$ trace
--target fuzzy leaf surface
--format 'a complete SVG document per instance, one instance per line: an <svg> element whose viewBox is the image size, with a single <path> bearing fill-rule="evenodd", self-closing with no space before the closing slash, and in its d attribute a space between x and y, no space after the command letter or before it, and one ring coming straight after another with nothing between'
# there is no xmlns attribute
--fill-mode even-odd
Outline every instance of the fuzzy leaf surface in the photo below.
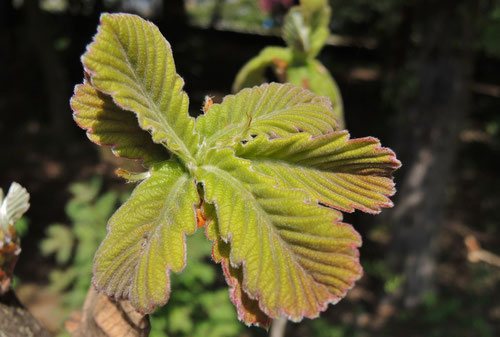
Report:
<svg viewBox="0 0 500 337"><path fill-rule="evenodd" d="M305 133L298 134L290 137L270 140L266 137L259 137L245 144L238 144L236 152L238 156L251 160L254 168L258 171L272 177L284 187L301 189L305 191L315 200L323 204L342 211L351 212L357 209L370 213L379 213L383 207L392 207L392 203L388 197L394 194L394 185L391 173L401 165L390 149L382 148L378 140L371 137L355 139L350 139L348 131L340 131L314 137Z"/></svg>
<svg viewBox="0 0 500 337"><path fill-rule="evenodd" d="M76 86L73 97L70 102L74 114L74 118L78 125L87 131L88 138L93 142L99 145L107 145L112 147L112 151L116 156L134 159L141 159L147 164L168 159L168 151L162 146L153 142L149 133L138 126L137 121L137 117L131 112L122 109L114 103L111 97L99 92L87 82L84 83Z"/></svg>
<svg viewBox="0 0 500 337"><path fill-rule="evenodd" d="M111 218L108 224L108 232L95 257L93 282L98 289L115 298L128 298L136 309L144 313L149 313L168 301L170 290L169 271L179 272L184 268L186 259L185 244L185 235L194 233L196 229L195 207L200 203L194 180L187 174L180 164L169 160L152 169L150 177L138 185L130 197Z"/></svg>
<svg viewBox="0 0 500 337"><path fill-rule="evenodd" d="M205 205L205 207L209 221L206 231L207 237L213 242L212 257L215 262L220 263L227 283L230 288L230 298L236 308L239 320L244 322L248 325L254 325L269 328L273 319L268 316L259 308L259 304L257 300L251 299L243 289L242 281L243 281L242 267L237 268L232 266L229 259L230 253L230 244L225 242L220 238L215 208L211 205Z"/></svg>
<svg viewBox="0 0 500 337"><path fill-rule="evenodd" d="M188 115L189 98L183 90L184 81L176 72L171 47L155 25L135 15L125 14L102 14L97 34L82 58L85 69L91 78L91 83L98 91L110 95L115 103L122 109L133 112L137 117L139 125L143 130L148 130L151 134L154 142L161 144L184 160L189 162L198 145L198 138L194 131L194 119Z"/></svg>
<svg viewBox="0 0 500 337"><path fill-rule="evenodd" d="M290 84L272 83L242 90L238 94L226 96L222 103L213 105L206 113L198 118L196 127L201 136L205 137L205 143L209 148L215 144L231 145L243 140L249 140L254 135L265 134L271 137L281 137L303 131L313 134L322 134L334 131L337 124L330 102L327 98L319 96L309 91Z"/></svg>
<svg viewBox="0 0 500 337"><path fill-rule="evenodd" d="M287 71L287 81L298 86L308 89L319 95L328 97L332 103L333 111L339 125L339 129L344 129L344 114L342 97L338 86L333 78L326 68L317 60L309 60L303 65L289 67Z"/></svg>
<svg viewBox="0 0 500 337"><path fill-rule="evenodd" d="M241 288L249 298L257 301L261 310L269 317L274 318L284 315L296 321L306 317L310 318L317 317L320 311L325 310L328 303L334 303L341 299L361 274L357 248L362 243L359 234L350 226L340 222L341 216L339 212L320 206L310 201L306 193L299 190L281 188L271 179L252 170L250 162L233 156L231 149L213 150L207 157L208 161L196 172L198 182L202 182L205 192L205 200L215 206L218 223L218 234L223 241L230 244L229 264L234 268L241 268Z"/></svg>

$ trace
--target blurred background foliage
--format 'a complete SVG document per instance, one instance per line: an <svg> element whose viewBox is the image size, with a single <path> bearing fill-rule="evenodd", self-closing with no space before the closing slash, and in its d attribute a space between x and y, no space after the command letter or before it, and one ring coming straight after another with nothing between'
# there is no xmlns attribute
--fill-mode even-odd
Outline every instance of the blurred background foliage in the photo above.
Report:
<svg viewBox="0 0 500 337"><path fill-rule="evenodd" d="M500 270L492 261L474 260L475 253L485 251L497 257L500 253L500 179L500 0L329 0L333 12L329 26L331 33L318 57L338 83L344 102L346 125L353 136L374 135L397 152L404 165L397 175L396 207L376 217L351 213L345 218L365 237L361 253L365 274L345 300L327 310L319 319L288 324L286 336L323 337L362 336L500 336ZM74 85L83 78L79 58L96 29L100 12L128 11L153 20L172 44L178 71L184 78L191 101L191 114L198 115L205 95L215 96L214 101L229 93L238 70L266 46L286 46L279 34L286 12L296 1L282 0L2 0L0 6L0 136L3 158L0 162L0 185L6 187L13 179L25 185L32 194L32 207L21 225L30 223L23 237L23 251L17 269L16 291L32 312L54 332L61 333L63 320L80 307L90 282L92 255L104 234L106 221L131 189L112 173L117 166L140 171L140 163L126 163L113 157L110 152L93 146L72 120L68 102ZM264 331L248 328L237 321L220 268L211 262L209 244L200 231L188 241L189 263L183 274L173 276L171 302L152 317L152 337L167 336L266 336ZM465 244L472 237L479 245Z"/></svg>

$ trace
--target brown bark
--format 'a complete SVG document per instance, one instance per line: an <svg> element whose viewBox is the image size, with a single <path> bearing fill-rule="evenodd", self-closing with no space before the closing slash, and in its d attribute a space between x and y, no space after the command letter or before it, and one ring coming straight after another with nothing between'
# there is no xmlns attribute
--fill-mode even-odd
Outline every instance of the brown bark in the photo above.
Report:
<svg viewBox="0 0 500 337"><path fill-rule="evenodd" d="M59 18L55 15L41 10L38 1L27 1L25 5L25 13L27 21L26 27L27 31L26 34L30 39L32 49L27 52L36 57L42 72L43 78L40 85L46 93L51 127L53 132L62 138L67 138L73 124L69 104L69 100L72 90L72 86L69 81L69 77L68 72L63 62L61 53L55 49L55 42L61 29L58 23Z"/></svg>
<svg viewBox="0 0 500 337"><path fill-rule="evenodd" d="M123 301L115 302L109 299L105 294L98 293L92 286L89 291L81 314L76 314L66 323L66 327L73 337L146 337L149 335L150 327L148 316L136 312L128 301Z"/></svg>
<svg viewBox="0 0 500 337"><path fill-rule="evenodd" d="M29 336L44 337L51 337L50 333L42 327L32 315L22 305L17 298L14 292L10 289L7 293L0 297L0 337L25 337Z"/></svg>
<svg viewBox="0 0 500 337"><path fill-rule="evenodd" d="M418 56L416 66L412 65L414 79L419 84L416 96L408 105L409 109L401 111L405 122L400 127L400 135L398 143L404 144L406 156L403 160L406 171L392 217L395 233L393 246L389 255L391 259L403 272L406 282L401 294L406 306L412 307L420 303L424 295L435 288L434 279L436 271L436 239L444 219L448 185L458 147L458 134L462 128L471 98L469 86L473 63L472 42L472 33L475 10L473 1L446 0L439 2L422 1L416 11L414 34L421 37L422 41L416 52Z"/></svg>

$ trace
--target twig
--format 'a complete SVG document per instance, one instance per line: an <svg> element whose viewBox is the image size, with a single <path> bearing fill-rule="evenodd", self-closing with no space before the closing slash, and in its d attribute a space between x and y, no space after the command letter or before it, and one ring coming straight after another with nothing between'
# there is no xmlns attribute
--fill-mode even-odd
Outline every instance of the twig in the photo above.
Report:
<svg viewBox="0 0 500 337"><path fill-rule="evenodd" d="M287 321L286 317L281 317L277 319L274 319L271 328L270 337L284 337L285 335Z"/></svg>
<svg viewBox="0 0 500 337"><path fill-rule="evenodd" d="M17 298L12 289L9 289L4 295L0 296L0 337L24 337L28 336L45 337L50 337L51 335L24 307Z"/></svg>
<svg viewBox="0 0 500 337"><path fill-rule="evenodd" d="M464 242L468 252L467 256L469 261L474 263L483 262L499 268L500 268L500 256L494 254L481 248L481 247L477 239L473 235L469 235L465 237Z"/></svg>

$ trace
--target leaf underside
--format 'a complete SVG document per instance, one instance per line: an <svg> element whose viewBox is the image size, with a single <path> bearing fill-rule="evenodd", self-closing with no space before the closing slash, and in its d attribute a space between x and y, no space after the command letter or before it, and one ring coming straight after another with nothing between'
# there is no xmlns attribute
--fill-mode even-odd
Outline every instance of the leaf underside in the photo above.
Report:
<svg viewBox="0 0 500 337"><path fill-rule="evenodd" d="M342 211L360 210L374 214L392 205L388 197L395 193L391 174L400 164L391 150L383 148L375 138L350 139L347 131L339 131L330 100L291 84L267 84L243 90L208 108L204 115L194 119L188 115L188 97L182 89L183 81L176 73L170 46L154 25L136 16L121 14L104 14L95 39L82 58L89 79L76 87L71 103L77 123L86 130L90 139L100 145L111 145L116 155L145 161L148 171L131 196L109 220L106 237L95 255L93 283L98 289L115 298L127 298L139 312L149 313L168 301L170 290L169 271L179 272L186 266L185 236L195 232L199 220L207 220L206 235L213 243L213 259L221 265L240 319L246 323L268 327L272 319L282 316L297 321L305 317L314 318L330 304L339 301L362 274L358 250L362 239L350 225L342 223Z"/></svg>
<svg viewBox="0 0 500 337"><path fill-rule="evenodd" d="M150 134L146 131L141 129L137 124L137 119L133 113L122 109L115 104L110 96L97 91L90 83L86 82L75 87L75 91L70 103L71 107L74 112L74 119L79 126L87 131L88 138L93 142L99 145L106 145L111 146L113 152L116 156L134 159L142 159L146 165L156 162L168 159L169 155L166 148L153 142Z"/></svg>

